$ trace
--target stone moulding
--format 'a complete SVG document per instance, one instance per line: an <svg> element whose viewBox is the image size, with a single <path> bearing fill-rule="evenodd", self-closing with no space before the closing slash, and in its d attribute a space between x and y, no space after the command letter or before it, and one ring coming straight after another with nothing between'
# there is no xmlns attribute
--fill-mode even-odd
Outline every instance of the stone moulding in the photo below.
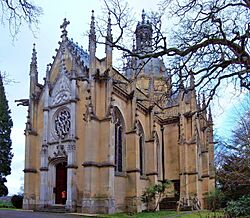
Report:
<svg viewBox="0 0 250 218"><path fill-rule="evenodd" d="M113 163L109 162L98 162L90 161L86 161L84 162L83 162L82 166L85 167L96 167L100 168L105 167L115 167L115 165Z"/></svg>
<svg viewBox="0 0 250 218"><path fill-rule="evenodd" d="M70 164L66 166L66 168L73 169L77 169L78 167L79 166L72 164Z"/></svg>
<svg viewBox="0 0 250 218"><path fill-rule="evenodd" d="M135 169L131 169L126 171L128 173L133 173L140 172L140 169L136 168Z"/></svg>
<svg viewBox="0 0 250 218"><path fill-rule="evenodd" d="M33 168L26 168L22 171L25 173L37 173L37 170Z"/></svg>
<svg viewBox="0 0 250 218"><path fill-rule="evenodd" d="M151 173L147 173L146 176L151 176L158 175L158 172L149 172Z"/></svg>
<svg viewBox="0 0 250 218"><path fill-rule="evenodd" d="M184 173L180 173L179 175L198 175L198 172L182 172Z"/></svg>
<svg viewBox="0 0 250 218"><path fill-rule="evenodd" d="M136 130L134 129L132 130L131 130L125 133L126 134L136 134Z"/></svg>
<svg viewBox="0 0 250 218"><path fill-rule="evenodd" d="M42 167L41 166L40 171L48 171L48 168L46 167Z"/></svg>

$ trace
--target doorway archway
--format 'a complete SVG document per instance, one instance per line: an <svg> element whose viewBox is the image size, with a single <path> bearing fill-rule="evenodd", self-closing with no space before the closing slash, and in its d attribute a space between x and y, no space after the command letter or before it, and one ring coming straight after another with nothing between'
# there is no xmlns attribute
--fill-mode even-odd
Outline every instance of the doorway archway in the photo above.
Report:
<svg viewBox="0 0 250 218"><path fill-rule="evenodd" d="M66 169L67 163L65 162L61 162L56 165L56 175L55 197L55 204L66 204L67 196L67 167Z"/></svg>

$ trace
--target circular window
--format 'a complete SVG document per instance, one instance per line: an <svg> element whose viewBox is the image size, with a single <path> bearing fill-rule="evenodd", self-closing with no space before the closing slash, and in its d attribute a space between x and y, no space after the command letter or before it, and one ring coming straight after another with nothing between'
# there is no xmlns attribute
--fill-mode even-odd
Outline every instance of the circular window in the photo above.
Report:
<svg viewBox="0 0 250 218"><path fill-rule="evenodd" d="M64 108L65 109L60 110L55 117L54 124L55 122L55 132L58 137L62 139L66 139L65 138L69 133L71 125L71 121L70 121L71 116L69 111L68 110Z"/></svg>

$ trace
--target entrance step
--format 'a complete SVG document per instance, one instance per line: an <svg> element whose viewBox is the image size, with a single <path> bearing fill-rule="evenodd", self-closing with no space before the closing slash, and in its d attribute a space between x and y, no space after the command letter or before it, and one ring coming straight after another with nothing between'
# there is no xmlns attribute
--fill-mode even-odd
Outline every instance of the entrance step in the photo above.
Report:
<svg viewBox="0 0 250 218"><path fill-rule="evenodd" d="M48 207L36 209L36 211L40 212L44 212L57 213L63 213L67 212L65 206L66 205L53 205L49 206L46 206Z"/></svg>
<svg viewBox="0 0 250 218"><path fill-rule="evenodd" d="M165 198L160 202L159 207L160 210L176 210L177 206L177 201L180 199L177 197L167 197Z"/></svg>

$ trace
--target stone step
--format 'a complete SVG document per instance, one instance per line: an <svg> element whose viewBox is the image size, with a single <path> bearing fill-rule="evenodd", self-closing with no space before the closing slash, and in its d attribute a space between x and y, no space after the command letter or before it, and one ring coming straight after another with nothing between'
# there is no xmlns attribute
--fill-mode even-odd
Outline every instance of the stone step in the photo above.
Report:
<svg viewBox="0 0 250 218"><path fill-rule="evenodd" d="M169 198L165 198L160 202L159 207L160 210L176 210L177 206L177 204L178 198L172 197L167 197Z"/></svg>
<svg viewBox="0 0 250 218"><path fill-rule="evenodd" d="M67 212L66 207L65 209L65 205L52 205L54 206L50 206L43 208L36 209L36 211L40 212L44 212L57 213L63 213Z"/></svg>

